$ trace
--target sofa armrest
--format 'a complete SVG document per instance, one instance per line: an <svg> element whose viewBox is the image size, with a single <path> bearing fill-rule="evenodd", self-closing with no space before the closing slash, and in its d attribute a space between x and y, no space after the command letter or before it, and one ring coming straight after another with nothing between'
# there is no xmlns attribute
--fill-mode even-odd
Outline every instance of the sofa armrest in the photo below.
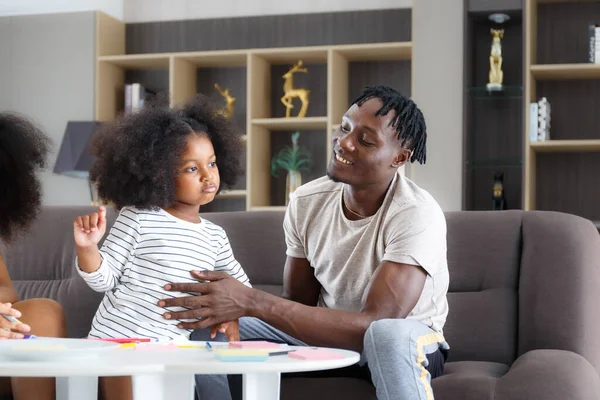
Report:
<svg viewBox="0 0 600 400"><path fill-rule="evenodd" d="M534 350L523 355L515 361L508 372L502 377L498 379L494 399L499 400L535 400L539 399L550 400L598 400L600 396L600 378L594 367L582 356L573 352L561 350Z"/></svg>
<svg viewBox="0 0 600 400"><path fill-rule="evenodd" d="M555 212L534 211L525 213L523 218L522 235L523 244L519 285L519 307L518 356L534 349L558 349L576 352L585 358L600 372L600 343L597 339L600 323L596 316L600 301L600 236L591 221L573 215Z"/></svg>

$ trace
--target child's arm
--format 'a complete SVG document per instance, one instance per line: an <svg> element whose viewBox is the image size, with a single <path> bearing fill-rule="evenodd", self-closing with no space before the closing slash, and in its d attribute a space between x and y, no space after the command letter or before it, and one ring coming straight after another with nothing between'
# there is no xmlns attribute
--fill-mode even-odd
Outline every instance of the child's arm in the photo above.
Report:
<svg viewBox="0 0 600 400"><path fill-rule="evenodd" d="M120 213L101 250L97 247L106 230L106 207L100 206L99 212L77 217L74 222L74 236L76 247L78 272L93 290L100 292L105 292L114 288L121 278L123 269L132 254L138 242L138 225L137 216L133 213L125 210Z"/></svg>

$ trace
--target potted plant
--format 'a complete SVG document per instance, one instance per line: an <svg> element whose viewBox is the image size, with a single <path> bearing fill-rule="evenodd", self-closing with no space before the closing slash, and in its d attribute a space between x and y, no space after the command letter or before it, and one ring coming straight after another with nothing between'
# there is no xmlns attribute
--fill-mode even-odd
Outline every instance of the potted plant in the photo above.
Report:
<svg viewBox="0 0 600 400"><path fill-rule="evenodd" d="M301 133L297 131L291 135L292 147L286 146L273 156L271 163L271 173L275 178L278 174L279 169L287 171L286 184L286 205L288 204L290 194L294 192L298 187L302 185L302 171L308 172L312 164L310 153L306 150L299 147L298 142Z"/></svg>

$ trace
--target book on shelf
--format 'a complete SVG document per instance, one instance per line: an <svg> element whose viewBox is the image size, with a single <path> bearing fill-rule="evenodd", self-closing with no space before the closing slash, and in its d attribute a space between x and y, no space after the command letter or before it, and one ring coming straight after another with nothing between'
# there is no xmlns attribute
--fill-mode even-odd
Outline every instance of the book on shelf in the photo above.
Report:
<svg viewBox="0 0 600 400"><path fill-rule="evenodd" d="M588 52L588 61L591 63L600 64L600 26L593 24L588 25L588 37L589 41Z"/></svg>
<svg viewBox="0 0 600 400"><path fill-rule="evenodd" d="M550 103L546 97L542 97L539 101L530 103L530 121L529 132L530 142L536 142L550 140L551 114L551 107Z"/></svg>
<svg viewBox="0 0 600 400"><path fill-rule="evenodd" d="M538 102L538 141L550 140L551 114L551 106L549 102L546 97L542 97Z"/></svg>
<svg viewBox="0 0 600 400"><path fill-rule="evenodd" d="M129 114L138 110L144 106L145 101L147 101L157 94L153 91L149 90L139 83L134 83L130 84L125 84L125 96L124 103L125 105L124 110L125 114Z"/></svg>

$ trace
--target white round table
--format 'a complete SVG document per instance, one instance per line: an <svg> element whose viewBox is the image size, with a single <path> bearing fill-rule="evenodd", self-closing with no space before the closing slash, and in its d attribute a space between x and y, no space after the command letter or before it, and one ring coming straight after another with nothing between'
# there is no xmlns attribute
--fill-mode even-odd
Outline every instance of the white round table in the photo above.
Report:
<svg viewBox="0 0 600 400"><path fill-rule="evenodd" d="M97 400L97 377L116 376L133 376L134 399L163 400L171 399L182 400L194 400L194 374L243 374L243 391L245 400L279 400L280 384L280 373L286 373L324 370L344 367L357 363L360 357L356 352L338 349L332 349L345 357L341 359L327 360L303 360L292 358L286 355L271 356L267 361L251 362L226 362L217 360L210 351L202 348L189 349L151 350L127 349L117 349L104 352L97 357L86 359L41 362L19 361L0 361L0 376L25 377L57 377L57 400Z"/></svg>

